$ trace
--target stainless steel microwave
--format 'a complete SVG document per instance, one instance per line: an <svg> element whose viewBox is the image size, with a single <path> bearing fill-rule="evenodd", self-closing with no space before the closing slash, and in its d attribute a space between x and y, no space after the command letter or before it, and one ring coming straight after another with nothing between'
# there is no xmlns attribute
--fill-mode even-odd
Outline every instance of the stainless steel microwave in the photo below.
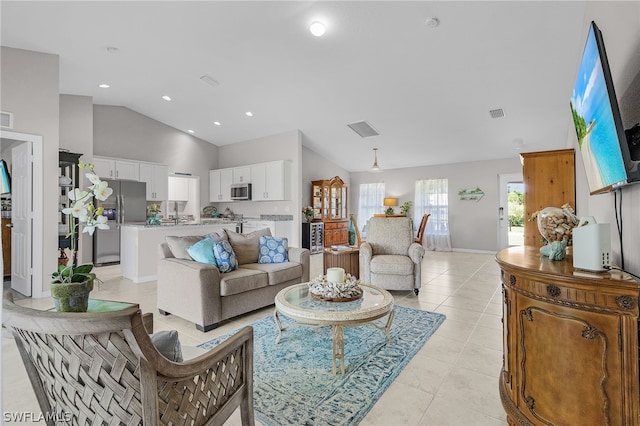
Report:
<svg viewBox="0 0 640 426"><path fill-rule="evenodd" d="M231 200L251 200L251 183L242 183L238 184L231 184Z"/></svg>

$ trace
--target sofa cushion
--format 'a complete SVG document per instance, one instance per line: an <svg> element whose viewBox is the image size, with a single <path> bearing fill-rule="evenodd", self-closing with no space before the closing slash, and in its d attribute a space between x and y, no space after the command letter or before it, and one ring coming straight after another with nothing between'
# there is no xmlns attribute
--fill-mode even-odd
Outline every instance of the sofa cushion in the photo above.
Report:
<svg viewBox="0 0 640 426"><path fill-rule="evenodd" d="M207 234L207 237L211 238L214 242L219 242L223 240L227 240L228 242L228 238L225 230L223 229L219 231L215 231L209 234Z"/></svg>
<svg viewBox="0 0 640 426"><path fill-rule="evenodd" d="M211 238L207 237L194 244L187 249L188 254L192 257L194 261L201 263L209 264L217 266L213 250L214 242Z"/></svg>
<svg viewBox="0 0 640 426"><path fill-rule="evenodd" d="M259 256L258 263L263 264L288 262L287 252L288 248L288 242L287 238L281 238L265 236L259 236Z"/></svg>
<svg viewBox="0 0 640 426"><path fill-rule="evenodd" d="M370 267L371 273L389 275L412 275L413 273L414 264L409 257L402 255L376 255L371 260Z"/></svg>
<svg viewBox="0 0 640 426"><path fill-rule="evenodd" d="M163 330L150 335L151 341L158 351L166 358L174 362L182 362L183 360L182 350L177 331L175 330Z"/></svg>
<svg viewBox="0 0 640 426"><path fill-rule="evenodd" d="M213 250L215 259L219 270L224 273L232 271L236 269L238 265L236 257L232 248L228 241L223 240L223 241L213 243Z"/></svg>
<svg viewBox="0 0 640 426"><path fill-rule="evenodd" d="M265 228L246 234L241 234L226 230L229 242L235 253L239 265L258 262L259 254L259 236L271 236L270 228Z"/></svg>
<svg viewBox="0 0 640 426"><path fill-rule="evenodd" d="M267 273L257 270L247 269L243 267L228 273L221 275L220 288L220 296L228 296L260 288L265 287L269 284Z"/></svg>
<svg viewBox="0 0 640 426"><path fill-rule="evenodd" d="M302 277L302 265L294 262L285 262L283 263L261 264L256 263L252 264L246 264L242 266L242 269L248 269L265 272L268 276L268 285L275 285L300 278Z"/></svg>
<svg viewBox="0 0 640 426"><path fill-rule="evenodd" d="M205 236L166 236L165 239L172 253L175 258L189 260L194 260L187 251L188 248L205 238Z"/></svg>

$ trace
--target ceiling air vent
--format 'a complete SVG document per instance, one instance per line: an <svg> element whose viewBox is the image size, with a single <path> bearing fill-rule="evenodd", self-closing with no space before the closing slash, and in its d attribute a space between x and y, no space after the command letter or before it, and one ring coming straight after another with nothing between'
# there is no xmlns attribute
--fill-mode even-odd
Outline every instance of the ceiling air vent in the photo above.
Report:
<svg viewBox="0 0 640 426"><path fill-rule="evenodd" d="M489 111L491 118L497 119L495 118L503 118L505 115L503 109L500 108L498 109L491 110Z"/></svg>
<svg viewBox="0 0 640 426"><path fill-rule="evenodd" d="M208 84L213 87L215 87L219 85L219 82L214 79L210 76L206 74L200 77L200 78L204 83Z"/></svg>
<svg viewBox="0 0 640 426"><path fill-rule="evenodd" d="M376 136L380 133L372 127L369 123L365 121L359 122L348 124L351 129L363 138L367 137Z"/></svg>

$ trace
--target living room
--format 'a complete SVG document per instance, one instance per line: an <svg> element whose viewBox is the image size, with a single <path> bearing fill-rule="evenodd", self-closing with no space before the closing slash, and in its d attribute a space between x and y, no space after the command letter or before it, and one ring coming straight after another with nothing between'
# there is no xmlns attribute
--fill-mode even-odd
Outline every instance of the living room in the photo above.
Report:
<svg viewBox="0 0 640 426"><path fill-rule="evenodd" d="M340 176L350 185L349 206L354 214L358 204L357 188L363 183L384 181L388 192L401 201L413 200L414 181L425 178L448 178L452 194L463 188L479 186L485 190L485 198L469 208L470 202L452 203L452 245L458 251L475 252L486 255L498 250L496 215L498 205L497 174L522 172L518 151L512 149L499 158L432 164L428 154L416 156L413 152L404 152L405 157L418 157L423 163L406 167L389 167L395 146L391 142L385 150L380 150L378 159L383 169L382 174L367 171L374 158L369 141L356 154L368 166L357 170L349 168L324 152L321 141L308 137L303 125L257 135L232 144L218 146L137 112L134 106L94 104L93 97L78 93L60 93L60 57L55 53L2 45L2 110L14 113L13 132L42 136L42 207L44 211L55 210L57 201L58 149L84 153L87 160L96 155L169 164L171 172L186 172L200 176L204 183L209 170L280 159L291 160L293 168L292 199L286 202L264 203L258 208L243 202L245 214L276 213L291 213L298 226L301 222L300 207L310 203L309 181ZM634 2L584 2L579 33L574 36L582 43L590 21L595 20L605 34L610 63L625 124L628 128L640 120L638 96L640 92L640 60L636 54L640 45L639 5ZM623 237L627 270L640 274L640 224L633 220L640 212L640 186L624 188L623 212L626 219ZM615 222L613 194L590 196L582 162L576 155L576 210L580 216L594 216L600 222L612 224L612 235ZM39 271L40 295L48 292L49 272L55 268L57 238L55 216L44 214L40 247L36 245L43 263ZM555 149L577 147L569 111L567 111L565 138L553 141ZM573 54L577 60L572 74L577 68L581 45L571 52L556 52L559 55ZM614 260L620 258L620 246L616 238L612 238ZM208 200L208 187L201 184L201 200ZM449 148L445 142L432 151L434 155ZM525 150L536 150L534 145L528 145ZM83 256L90 258L90 252L83 252Z"/></svg>

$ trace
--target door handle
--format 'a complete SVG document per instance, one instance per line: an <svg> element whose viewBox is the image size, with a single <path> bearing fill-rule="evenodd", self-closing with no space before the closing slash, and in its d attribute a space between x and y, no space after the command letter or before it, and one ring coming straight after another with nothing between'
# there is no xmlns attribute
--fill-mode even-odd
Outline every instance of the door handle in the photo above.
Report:
<svg viewBox="0 0 640 426"><path fill-rule="evenodd" d="M504 220L504 209L503 207L499 207L499 220Z"/></svg>
<svg viewBox="0 0 640 426"><path fill-rule="evenodd" d="M5 225L6 227L11 228L13 227L13 224L11 223L9 223Z"/></svg>

